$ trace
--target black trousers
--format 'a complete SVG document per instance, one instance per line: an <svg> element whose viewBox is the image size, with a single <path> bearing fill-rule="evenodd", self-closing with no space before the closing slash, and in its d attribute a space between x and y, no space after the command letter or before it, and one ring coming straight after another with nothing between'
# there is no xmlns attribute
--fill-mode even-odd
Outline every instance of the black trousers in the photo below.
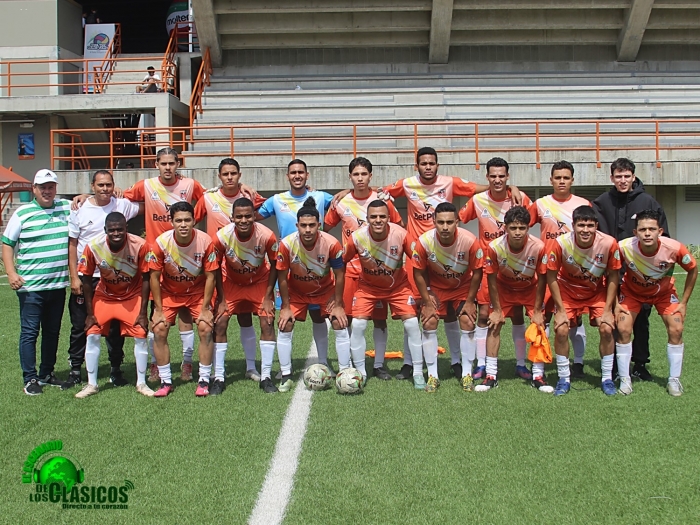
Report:
<svg viewBox="0 0 700 525"><path fill-rule="evenodd" d="M634 323L633 330L634 337L632 343L632 362L636 364L645 364L650 362L649 337L649 319L652 309L651 305L644 304Z"/></svg>
<svg viewBox="0 0 700 525"><path fill-rule="evenodd" d="M84 361L86 341L85 322L87 315L86 307L84 303L84 296L78 296L71 293L68 304L69 313L72 327L71 328L70 340L68 353L72 371L79 371ZM109 333L106 338L106 342L108 350L108 357L112 367L117 368L121 366L124 358L124 354L123 350L124 340L120 333L120 325L119 321L112 321ZM98 278L93 278L93 290L95 289L99 280Z"/></svg>

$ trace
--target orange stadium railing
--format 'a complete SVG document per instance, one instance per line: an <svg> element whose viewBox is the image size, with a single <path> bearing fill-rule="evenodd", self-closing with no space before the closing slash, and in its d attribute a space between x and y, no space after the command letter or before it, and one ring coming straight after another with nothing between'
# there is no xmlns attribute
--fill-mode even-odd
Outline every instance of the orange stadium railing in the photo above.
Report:
<svg viewBox="0 0 700 525"><path fill-rule="evenodd" d="M381 122L346 123L264 124L155 128L138 129L138 137L131 141L118 141L116 135L126 129L113 130L97 129L53 130L51 136L52 166L56 169L72 169L62 167L85 161L92 167L117 167L118 162L125 159L138 167L152 166L156 149L170 147L184 153L183 157L243 157L282 156L292 158L301 156L332 155L414 154L420 146L434 145L439 153L471 153L475 170L479 168L484 156L492 153L511 152L531 153L531 161L541 168L541 155L546 152L582 152L600 168L606 151L651 152L658 167L665 161L674 160L673 151L695 150L700 159L700 119L626 119L622 120L553 120ZM96 137L95 133L102 133L103 140L87 140L86 136ZM451 146L441 148L439 140L450 140ZM77 159L77 142L82 146L81 159ZM139 153L119 154L116 149L122 152L130 149ZM82 137L82 141L76 140L75 135Z"/></svg>
<svg viewBox="0 0 700 525"><path fill-rule="evenodd" d="M190 126L193 127L197 114L203 113L202 98L205 87L210 86L210 78L213 71L211 61L209 48L206 48L202 57L202 62L194 85L192 91L189 104L190 110Z"/></svg>

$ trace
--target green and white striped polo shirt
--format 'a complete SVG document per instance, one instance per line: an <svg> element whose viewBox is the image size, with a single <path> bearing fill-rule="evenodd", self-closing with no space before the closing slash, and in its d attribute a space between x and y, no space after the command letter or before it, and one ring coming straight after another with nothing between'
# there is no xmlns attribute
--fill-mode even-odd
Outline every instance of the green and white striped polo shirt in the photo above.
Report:
<svg viewBox="0 0 700 525"><path fill-rule="evenodd" d="M16 271L26 282L17 292L29 292L53 290L67 287L69 283L68 260L68 220L70 212L70 202L62 199L56 199L52 208L43 208L34 200L30 203L19 207L9 221L2 238L2 242L16 249Z"/></svg>

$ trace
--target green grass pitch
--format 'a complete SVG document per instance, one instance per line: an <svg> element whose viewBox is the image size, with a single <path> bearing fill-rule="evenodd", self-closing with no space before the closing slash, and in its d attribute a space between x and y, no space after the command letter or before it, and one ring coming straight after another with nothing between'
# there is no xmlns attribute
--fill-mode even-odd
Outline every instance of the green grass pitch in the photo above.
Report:
<svg viewBox="0 0 700 525"><path fill-rule="evenodd" d="M370 380L364 394L345 398L332 391L316 392L285 524L474 522L479 523L696 523L700 522L699 425L700 359L696 350L700 334L697 300L692 300L685 331L686 352L683 370L684 397L674 399L665 392L666 375L665 332L659 316L652 314L652 383L635 382L633 395L608 398L600 392L596 333L590 329L586 361L587 380L575 381L571 393L561 399L537 392L513 375L515 361L508 327L504 331L498 389L485 393L463 393L450 375L448 354L440 357L441 388L434 396L415 391L409 382ZM100 360L100 394L84 400L73 399L76 389L66 392L47 387L43 396L24 396L18 357L18 304L14 291L0 285L0 300L4 305L0 328L0 435L3 502L0 523L245 523L252 510L266 473L291 394L263 395L255 383L243 380L244 362L234 322L230 331L227 389L219 398L195 399L194 384L178 385L181 349L176 329L171 336L176 390L167 400L142 398L131 387L115 388L108 384L109 366L104 345ZM28 500L34 486L21 483L21 467L28 454L40 443L60 438L65 448L85 468L85 485L122 485L126 479L134 483L127 510L62 510L59 505ZM294 370L300 371L309 348L311 327L309 321L295 328ZM67 375L68 316L65 312L56 373L62 379ZM390 323L389 351L399 349L402 337L399 322ZM127 339L124 371L134 381L132 343ZM402 363L390 359L389 367L394 375ZM555 368L549 364L547 374L552 383L556 381ZM440 345L447 347L441 328Z"/></svg>

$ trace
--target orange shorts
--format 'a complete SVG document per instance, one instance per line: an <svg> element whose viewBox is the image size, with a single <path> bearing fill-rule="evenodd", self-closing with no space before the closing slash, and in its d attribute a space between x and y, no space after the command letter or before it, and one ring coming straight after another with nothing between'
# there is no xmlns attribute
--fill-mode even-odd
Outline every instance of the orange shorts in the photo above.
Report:
<svg viewBox="0 0 700 525"><path fill-rule="evenodd" d="M470 283L467 283L467 286L452 290L444 290L431 287L431 292L436 296L439 301L440 305L437 312L441 319L447 317L448 311L451 310L458 314L468 294Z"/></svg>
<svg viewBox="0 0 700 525"><path fill-rule="evenodd" d="M524 307L528 317L532 318L534 311L534 307L536 292L536 286L526 290L508 290L500 287L498 287L500 305L504 318L510 318L515 308ZM489 306L489 312L494 311L491 303ZM543 305L546 304L546 298Z"/></svg>
<svg viewBox="0 0 700 525"><path fill-rule="evenodd" d="M416 303L409 284L405 281L404 284L390 291L379 291L361 283L352 300L352 306L353 316L357 318L371 318L374 309L378 300L382 300L390 306L393 320L403 316L416 316Z"/></svg>
<svg viewBox="0 0 700 525"><path fill-rule="evenodd" d="M267 287L267 278L256 283L243 286L224 279L223 284L227 307L227 313L230 317L236 314L251 313L259 316L265 314L262 310L262 305Z"/></svg>
<svg viewBox="0 0 700 525"><path fill-rule="evenodd" d="M676 310L677 306L680 302L675 287L670 291L650 297L644 298L630 294L628 289L622 286L618 298L619 305L632 313L639 313L644 304L649 304L654 306L660 315L670 315Z"/></svg>
<svg viewBox="0 0 700 525"><path fill-rule="evenodd" d="M86 334L100 334L106 337L109 333L111 321L116 320L120 322L121 328L121 335L125 337L146 338L146 330L142 327L133 324L137 317L141 307L141 296L136 296L126 300L117 300L99 295L94 297L93 303L95 316L99 325L91 327Z"/></svg>
<svg viewBox="0 0 700 525"><path fill-rule="evenodd" d="M579 299L569 297L561 291L562 300L569 320L575 320L583 314L588 313L591 321L598 318L602 317L605 310L606 297L607 293L606 288L602 288L594 296L588 299Z"/></svg>
<svg viewBox="0 0 700 525"><path fill-rule="evenodd" d="M163 313L166 320L172 326L179 312L184 309L189 312L193 320L196 320L200 315L203 305L203 295L195 295L173 296L162 294L162 299Z"/></svg>
<svg viewBox="0 0 700 525"><path fill-rule="evenodd" d="M352 310L353 298L359 287L359 280L360 279L346 276L343 298L346 315L352 316ZM385 302L378 300L375 305L372 315L372 320L387 320L387 306Z"/></svg>
<svg viewBox="0 0 700 525"><path fill-rule="evenodd" d="M482 275L481 283L476 296L476 300L477 304L482 305L489 305L491 304L489 292L488 287L487 274L484 272Z"/></svg>
<svg viewBox="0 0 700 525"><path fill-rule="evenodd" d="M319 296L312 296L296 294L290 291L289 293L291 310L295 319L301 321L305 321L308 309L320 309L321 315L324 317L329 317L330 311L327 307L328 303L334 296L335 291L334 286L330 288L330 292L325 295ZM313 308L315 306L318 308Z"/></svg>

